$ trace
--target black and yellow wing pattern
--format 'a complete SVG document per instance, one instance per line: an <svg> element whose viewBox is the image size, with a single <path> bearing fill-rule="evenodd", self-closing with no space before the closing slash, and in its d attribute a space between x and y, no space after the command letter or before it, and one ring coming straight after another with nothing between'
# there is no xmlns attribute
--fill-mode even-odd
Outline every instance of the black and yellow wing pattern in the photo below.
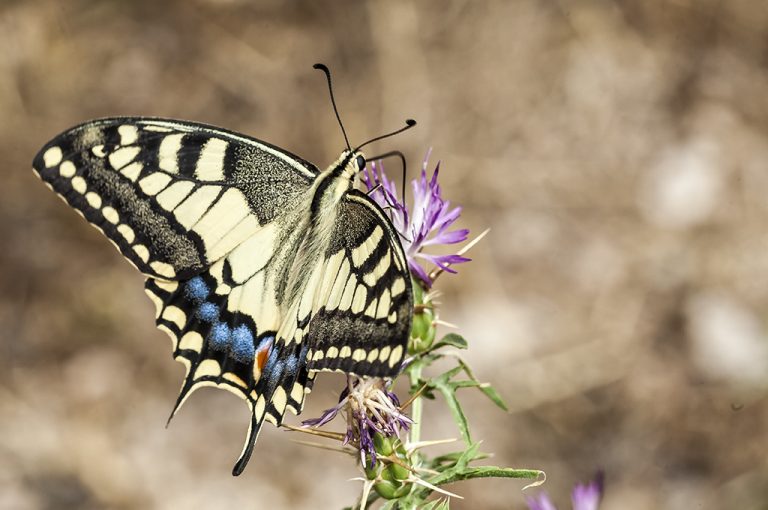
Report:
<svg viewBox="0 0 768 510"><path fill-rule="evenodd" d="M412 302L410 276L397 233L382 210L364 194L352 189L342 192L332 208L317 208L333 169L321 173L314 165L269 144L215 127L188 122L146 118L112 118L88 122L64 132L42 148L32 165L44 182L112 241L121 253L147 277L146 292L156 305L158 327L172 337L174 358L186 365L187 373L171 417L195 389L208 385L228 390L244 398L253 413L244 449L232 473L239 474L248 462L263 420L279 425L287 408L299 414L318 370L338 370L365 376L391 377L398 372L410 329Z"/></svg>

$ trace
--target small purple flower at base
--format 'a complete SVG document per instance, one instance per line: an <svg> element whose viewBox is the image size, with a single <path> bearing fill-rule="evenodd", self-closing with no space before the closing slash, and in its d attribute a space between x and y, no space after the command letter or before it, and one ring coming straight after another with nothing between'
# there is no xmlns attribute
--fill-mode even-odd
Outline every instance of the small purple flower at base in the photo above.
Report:
<svg viewBox="0 0 768 510"><path fill-rule="evenodd" d="M401 431L406 431L413 422L400 411L400 402L396 395L388 390L388 385L384 380L377 378L364 379L349 374L347 386L342 392L337 405L327 410L318 418L303 421L303 426L319 427L331 421L341 412L346 418L347 428L343 443L352 445L359 450L362 465L367 468L376 465L377 455L374 443L374 436L377 432L385 437L398 437ZM371 459L369 467L367 459Z"/></svg>
<svg viewBox="0 0 768 510"><path fill-rule="evenodd" d="M527 497L526 501L530 510L557 510L555 506L550 499L546 492L543 492L533 497Z"/></svg>
<svg viewBox="0 0 768 510"><path fill-rule="evenodd" d="M584 484L577 484L572 491L572 506L573 510L597 510L603 493L603 489L604 475L602 471L599 471L591 482Z"/></svg>
<svg viewBox="0 0 768 510"><path fill-rule="evenodd" d="M574 488L571 495L572 506L572 510L597 510L603 493L603 489L604 473L601 471L596 474L594 479L586 484L577 484ZM530 510L558 510L545 491L536 496L526 498L526 502Z"/></svg>
<svg viewBox="0 0 768 510"><path fill-rule="evenodd" d="M345 387L342 391L339 398L339 403L335 406L324 411L322 415L318 418L313 418L302 421L302 425L306 427L320 427L333 420L346 404L346 400L349 393L349 388Z"/></svg>
<svg viewBox="0 0 768 510"><path fill-rule="evenodd" d="M465 241L469 234L469 229L448 230L461 214L461 206L451 209L449 201L443 199L440 186L437 181L440 164L437 164L431 178L427 178L428 153L423 163L420 177L411 181L414 199L410 208L399 198L395 184L386 177L382 163L371 162L363 174L363 181L370 193L371 198L387 211L401 238L411 272L424 282L429 287L433 283L428 273L420 263L419 259L432 263L443 270L452 273L456 272L450 265L466 262L471 260L458 254L436 255L425 253L423 248L460 243Z"/></svg>

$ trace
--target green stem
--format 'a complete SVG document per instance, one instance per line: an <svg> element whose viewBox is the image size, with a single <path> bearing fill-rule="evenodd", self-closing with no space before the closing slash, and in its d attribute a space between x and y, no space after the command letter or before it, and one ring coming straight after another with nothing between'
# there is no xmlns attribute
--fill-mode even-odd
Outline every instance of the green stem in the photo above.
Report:
<svg viewBox="0 0 768 510"><path fill-rule="evenodd" d="M423 401L423 397L419 396L414 399L411 405L411 418L414 422L410 430L410 442L413 443L420 441L420 432L422 417ZM417 388L421 381L422 369L421 364L416 364L409 372L410 383L412 388Z"/></svg>

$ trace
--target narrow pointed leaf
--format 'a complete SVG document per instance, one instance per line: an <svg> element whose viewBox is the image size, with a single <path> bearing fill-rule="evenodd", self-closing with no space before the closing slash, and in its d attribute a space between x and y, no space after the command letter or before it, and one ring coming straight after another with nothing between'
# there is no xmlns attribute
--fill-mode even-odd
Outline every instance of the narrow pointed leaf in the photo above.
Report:
<svg viewBox="0 0 768 510"><path fill-rule="evenodd" d="M467 341L461 336L457 334L453 333L447 334L441 339L433 346L432 350L438 349L442 347L449 346L455 347L461 349L467 349L468 345Z"/></svg>
<svg viewBox="0 0 768 510"><path fill-rule="evenodd" d="M436 457L432 460L431 464L434 466L445 464L450 466L455 464L458 460L465 452L452 452L447 454ZM478 451L474 457L470 460L472 461L484 459L491 457L491 455L487 453Z"/></svg>
<svg viewBox="0 0 768 510"><path fill-rule="evenodd" d="M437 390L439 390L443 396L447 404L456 423L463 440L468 444L471 444L468 422L456 397L455 388L450 384L442 380L442 378L433 382Z"/></svg>
<svg viewBox="0 0 768 510"><path fill-rule="evenodd" d="M484 383L479 386L480 389L496 406L505 411L509 411L508 407L502 398L498 393L494 387L487 383Z"/></svg>
<svg viewBox="0 0 768 510"><path fill-rule="evenodd" d="M457 481L478 478L494 477L500 478L537 479L545 475L543 471L530 469L523 469L505 468L493 466L477 466L475 467L467 467L461 470L457 470L449 475L443 478L438 482L430 481L436 485L441 485Z"/></svg>

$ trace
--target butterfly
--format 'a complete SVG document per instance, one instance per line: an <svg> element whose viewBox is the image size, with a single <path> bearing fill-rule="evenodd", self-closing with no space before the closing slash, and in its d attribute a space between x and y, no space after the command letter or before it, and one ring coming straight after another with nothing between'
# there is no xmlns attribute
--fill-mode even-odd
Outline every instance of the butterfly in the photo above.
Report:
<svg viewBox="0 0 768 510"><path fill-rule="evenodd" d="M45 145L34 159L33 168L45 184L107 237L146 278L145 291L156 306L156 326L171 336L174 358L186 366L186 374L171 419L194 390L208 385L231 391L245 400L252 414L245 444L232 472L240 475L250 458L264 419L279 427L287 410L300 414L317 371L339 371L362 376L393 377L403 361L412 321L413 295L407 262L398 234L382 207L354 186L356 176L367 164L361 149L348 147L325 171L287 151L248 136L194 122L142 117L117 117L89 121L61 133ZM326 72L334 108L338 117L327 67L317 65Z"/></svg>

